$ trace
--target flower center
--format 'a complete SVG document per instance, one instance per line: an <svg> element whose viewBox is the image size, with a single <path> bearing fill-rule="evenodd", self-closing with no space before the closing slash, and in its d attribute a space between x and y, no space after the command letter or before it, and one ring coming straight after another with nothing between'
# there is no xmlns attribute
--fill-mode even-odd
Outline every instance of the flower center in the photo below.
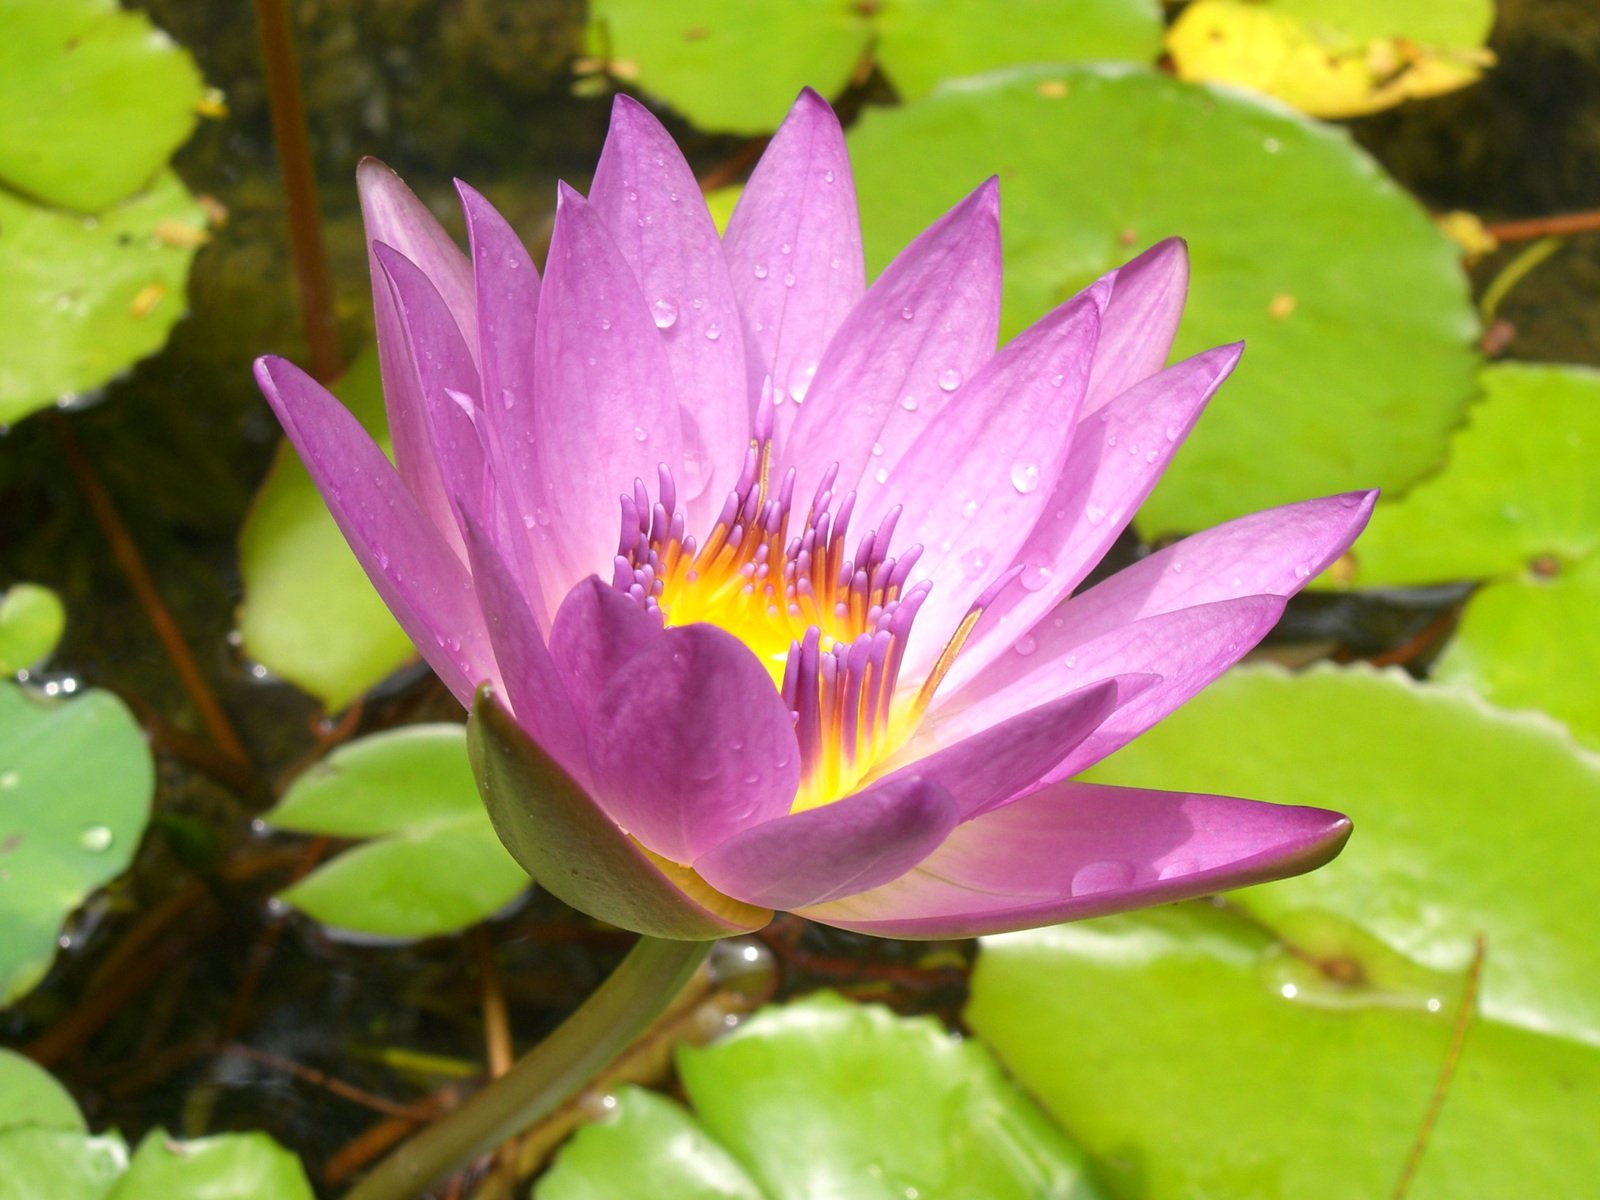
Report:
<svg viewBox="0 0 1600 1200"><path fill-rule="evenodd" d="M906 583L922 549L914 546L897 559L887 553L900 509L891 510L879 529L866 533L851 556L846 542L855 493L834 502L837 467L827 472L801 522L794 522L794 471L788 471L775 491L769 487L770 450L766 444L750 449L739 481L703 545L687 534L670 473L661 467L658 499L652 503L641 480L622 502L622 534L612 583L660 613L668 627L701 622L716 625L742 640L766 667L795 718L804 772L794 811L821 805L851 792L913 730L942 671L937 671L915 699L895 698L898 674L912 622L931 585Z"/></svg>

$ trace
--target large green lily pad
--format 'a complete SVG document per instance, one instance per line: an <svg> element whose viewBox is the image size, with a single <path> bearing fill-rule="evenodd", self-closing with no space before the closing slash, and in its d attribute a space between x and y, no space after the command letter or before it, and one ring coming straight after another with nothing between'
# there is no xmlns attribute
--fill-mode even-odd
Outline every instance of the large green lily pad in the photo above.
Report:
<svg viewBox="0 0 1600 1200"><path fill-rule="evenodd" d="M1139 517L1148 535L1196 529L1252 509L1356 487L1403 488L1436 465L1461 408L1474 392L1476 324L1455 247L1436 231L1426 213L1341 131L1227 90L1186 84L1150 70L1037 66L964 81L897 110L870 110L850 135L870 269L880 269L918 231L989 174L1001 177L1006 275L1003 331L1009 335L1142 247L1173 234L1189 239L1194 283L1176 354L1243 339L1249 349Z"/></svg>
<svg viewBox="0 0 1600 1200"><path fill-rule="evenodd" d="M194 128L204 85L192 60L140 12L123 12L116 0L0 0L0 123L0 183L50 205L96 213L147 185Z"/></svg>
<svg viewBox="0 0 1600 1200"><path fill-rule="evenodd" d="M0 684L0 930L0 1006L27 992L43 975L54 957L62 921L95 889L122 872L130 862L149 818L154 779L151 757L139 726L119 699L107 692L91 691L68 701L40 702L15 683Z"/></svg>
<svg viewBox="0 0 1600 1200"><path fill-rule="evenodd" d="M87 1127L75 1102L65 1088L41 1067L21 1054L0 1047L0 1132L21 1127L85 1132Z"/></svg>
<svg viewBox="0 0 1600 1200"><path fill-rule="evenodd" d="M1335 1200L1393 1194L1446 1062L1464 988L1464 977L1414 980L1412 986L1337 984L1300 962L1270 933L1237 913L1190 906L986 939L980 956L966 1019L1020 1081L1096 1156L1115 1195L1133 1200L1179 1200L1210 1196ZM1600 1167L1600 1144L1591 1134L1600 1116L1600 1049L1490 1016L1472 1024L1452 1083L1407 1195L1410 1200L1450 1200L1470 1196L1577 1196L1587 1194Z"/></svg>
<svg viewBox="0 0 1600 1200"><path fill-rule="evenodd" d="M244 653L271 672L310 692L331 709L341 708L415 656L414 649L363 572L290 444L282 443L241 527L239 551L244 597L237 616ZM389 447L376 352L370 350L356 359L334 391L387 452Z"/></svg>
<svg viewBox="0 0 1600 1200"><path fill-rule="evenodd" d="M264 820L279 828L342 838L372 839L324 864L280 894L282 899L326 924L367 934L392 937L420 937L457 931L485 919L509 903L528 883L525 873L503 848L483 807L467 759L464 727L439 724L404 727L349 743L299 777Z"/></svg>
<svg viewBox="0 0 1600 1200"><path fill-rule="evenodd" d="M905 1020L878 1006L858 1006L826 993L759 1013L710 1047L679 1049L680 1078L696 1114L636 1088L619 1092L613 1118L581 1129L537 1188L537 1200L604 1200L637 1195L643 1179L653 1200L901 1200L907 1197L981 1197L988 1200L1092 1200L1103 1195L1083 1168L1082 1155L1000 1072L982 1046L954 1040L931 1019Z"/></svg>
<svg viewBox="0 0 1600 1200"><path fill-rule="evenodd" d="M1016 0L999 20L990 0L887 0L869 5L855 0L783 0L709 7L694 0L597 0L591 6L591 43L611 60L618 73L674 107L699 128L748 133L769 132L779 124L801 87L810 86L829 96L837 95L870 55L903 97L921 97L941 80L1025 62L1106 60L1150 62L1159 54L1161 25L1160 6L1152 0L1076 0L1065 8L1056 0Z"/></svg>
<svg viewBox="0 0 1600 1200"><path fill-rule="evenodd" d="M132 363L160 348L186 308L185 289L191 259L206 235L204 214L174 174L163 172L149 189L92 217L38 207L0 188L0 310L8 315L0 328L0 425L9 424L68 395L99 388Z"/></svg>

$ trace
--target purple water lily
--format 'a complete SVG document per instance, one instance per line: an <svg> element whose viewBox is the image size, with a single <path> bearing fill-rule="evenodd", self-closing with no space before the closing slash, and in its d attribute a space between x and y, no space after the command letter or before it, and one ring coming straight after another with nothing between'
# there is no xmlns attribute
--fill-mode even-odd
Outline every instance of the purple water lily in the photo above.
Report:
<svg viewBox="0 0 1600 1200"><path fill-rule="evenodd" d="M605 919L656 936L709 937L761 926L775 908L886 937L951 937L1037 925L1191 897L1313 868L1339 851L1350 823L1334 812L1210 795L1109 787L1072 778L1161 719L1241 657L1274 625L1288 597L1345 550L1369 517L1373 493L1351 493L1257 513L1185 539L1074 595L1141 502L1242 350L1228 345L1165 367L1188 282L1184 245L1163 241L1048 314L996 352L1002 268L996 182L990 179L922 234L868 288L845 141L828 105L807 91L770 143L720 238L689 168L665 131L640 105L620 97L588 199L563 186L543 280L508 224L473 189L459 185L471 246L465 256L397 177L375 161L360 168L394 467L335 399L287 361L261 359L256 376L375 586L443 681L484 726L477 766L505 842L546 888Z"/></svg>

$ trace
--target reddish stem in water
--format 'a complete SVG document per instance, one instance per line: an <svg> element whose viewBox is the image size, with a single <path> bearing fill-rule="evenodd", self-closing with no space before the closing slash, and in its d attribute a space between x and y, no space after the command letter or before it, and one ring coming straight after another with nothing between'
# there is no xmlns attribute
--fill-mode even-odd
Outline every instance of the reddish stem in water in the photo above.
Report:
<svg viewBox="0 0 1600 1200"><path fill-rule="evenodd" d="M272 126L289 219L292 257L311 375L324 383L336 378L343 370L330 272L322 228L321 215L289 14L284 0L255 0L259 43L262 49Z"/></svg>
<svg viewBox="0 0 1600 1200"><path fill-rule="evenodd" d="M1590 232L1600 232L1600 210L1587 211L1500 222L1484 223L1484 229L1500 243L1529 241L1549 236L1561 237Z"/></svg>

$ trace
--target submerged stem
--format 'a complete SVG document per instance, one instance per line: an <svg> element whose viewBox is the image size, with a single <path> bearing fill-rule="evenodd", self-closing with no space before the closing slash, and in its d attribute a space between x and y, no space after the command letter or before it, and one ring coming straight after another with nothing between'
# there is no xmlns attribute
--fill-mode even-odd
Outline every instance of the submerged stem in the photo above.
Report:
<svg viewBox="0 0 1600 1200"><path fill-rule="evenodd" d="M346 1200L411 1200L433 1183L489 1151L563 1103L614 1060L670 1002L708 954L712 942L641 938L614 972L578 1010L506 1073L395 1151L347 1194Z"/></svg>

